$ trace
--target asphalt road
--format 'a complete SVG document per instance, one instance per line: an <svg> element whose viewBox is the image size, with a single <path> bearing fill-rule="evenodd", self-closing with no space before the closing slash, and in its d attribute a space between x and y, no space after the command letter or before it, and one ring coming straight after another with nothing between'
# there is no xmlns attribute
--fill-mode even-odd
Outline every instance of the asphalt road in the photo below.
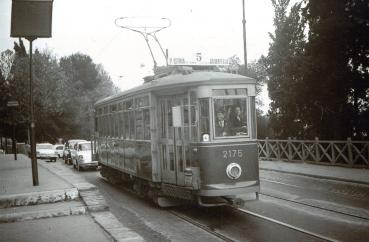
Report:
<svg viewBox="0 0 369 242"><path fill-rule="evenodd" d="M368 187L346 183L335 182L282 173L261 171L261 185L262 193L259 200L247 202L244 208L248 210L296 227L314 234L323 236L332 241L367 241L369 237L369 220L365 219L368 208ZM89 182L97 186L109 205L111 211L122 223L142 236L148 241L219 241L219 239L199 228L173 215L170 209L161 209L149 200L137 196L118 185L114 186L110 184L95 171L83 171L79 173ZM227 208L220 208L208 209L195 206L186 206L174 210L185 215L236 241L323 241L317 237L305 234L290 228Z"/></svg>

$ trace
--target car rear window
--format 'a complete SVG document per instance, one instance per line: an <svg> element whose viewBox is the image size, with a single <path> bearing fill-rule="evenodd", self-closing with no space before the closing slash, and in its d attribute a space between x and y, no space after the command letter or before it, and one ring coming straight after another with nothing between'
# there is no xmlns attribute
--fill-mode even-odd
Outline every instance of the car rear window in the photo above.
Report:
<svg viewBox="0 0 369 242"><path fill-rule="evenodd" d="M52 145L48 145L47 144L43 145L36 145L36 148L39 149L52 149L53 148Z"/></svg>

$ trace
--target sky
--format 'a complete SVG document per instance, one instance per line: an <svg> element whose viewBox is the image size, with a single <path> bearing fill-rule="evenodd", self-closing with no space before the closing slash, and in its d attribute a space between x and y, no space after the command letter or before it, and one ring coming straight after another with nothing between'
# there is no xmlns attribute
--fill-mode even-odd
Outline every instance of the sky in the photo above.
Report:
<svg viewBox="0 0 369 242"><path fill-rule="evenodd" d="M142 77L152 74L153 62L149 51L143 37L138 33L117 27L114 22L117 17L138 17L167 18L171 20L171 26L161 31L157 35L164 49L168 49L170 57L180 57L191 58L196 53L202 53L203 57L212 58L227 58L237 54L243 64L242 5L242 0L187 0L183 1L173 0L136 0L132 1L116 0L53 0L52 38L40 38L33 42L34 48L49 49L58 57L69 55L78 52L89 55L95 63L101 64L110 75L115 84L123 91L143 83ZM248 62L258 59L262 54L267 55L270 40L268 32L274 32L273 21L273 11L271 0L245 0ZM16 39L10 37L11 0L0 0L0 52L13 47L13 43ZM159 65L164 65L165 61L154 41L150 41L153 47L155 56ZM265 87L261 97L265 105L263 111L267 110L269 101ZM29 41L25 41L27 50Z"/></svg>

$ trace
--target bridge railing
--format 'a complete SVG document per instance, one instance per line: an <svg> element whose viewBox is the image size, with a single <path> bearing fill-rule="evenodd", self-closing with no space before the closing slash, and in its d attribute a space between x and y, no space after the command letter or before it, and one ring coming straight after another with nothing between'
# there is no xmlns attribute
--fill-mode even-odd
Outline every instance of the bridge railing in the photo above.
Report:
<svg viewBox="0 0 369 242"><path fill-rule="evenodd" d="M267 138L263 140L258 140L258 153L260 159L269 160L301 161L321 164L342 166L349 167L354 167L369 168L369 141L353 141L349 138L343 141L334 141L320 140L316 137L315 140L296 140L292 139L282 140L275 140Z"/></svg>

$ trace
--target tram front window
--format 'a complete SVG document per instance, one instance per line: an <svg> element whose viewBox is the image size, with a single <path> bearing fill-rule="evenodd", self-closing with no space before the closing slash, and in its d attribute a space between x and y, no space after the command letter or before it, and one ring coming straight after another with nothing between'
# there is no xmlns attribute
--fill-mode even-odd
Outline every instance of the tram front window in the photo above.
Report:
<svg viewBox="0 0 369 242"><path fill-rule="evenodd" d="M215 98L214 101L214 123L215 137L222 137L243 136L247 135L247 117L246 102L246 98Z"/></svg>

